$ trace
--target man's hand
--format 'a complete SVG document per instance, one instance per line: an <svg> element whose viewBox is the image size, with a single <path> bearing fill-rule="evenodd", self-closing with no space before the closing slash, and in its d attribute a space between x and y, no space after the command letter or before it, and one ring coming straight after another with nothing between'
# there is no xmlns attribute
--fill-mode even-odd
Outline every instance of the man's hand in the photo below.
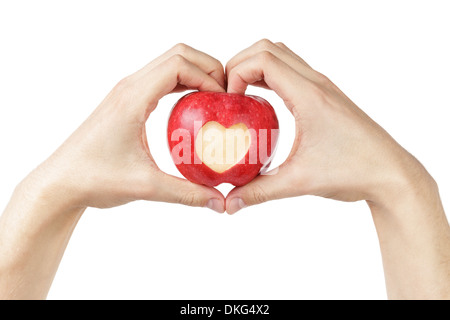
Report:
<svg viewBox="0 0 450 320"><path fill-rule="evenodd" d="M159 170L152 157L147 142L145 123L149 115L155 108L160 98L172 92L193 89L224 92L224 73L222 65L215 59L185 45L179 44L137 72L120 81L93 113L63 144L58 150L19 184L0 220L0 299L45 299L72 232L86 207L106 208L121 205L134 200L144 200L163 201L210 208L219 212L224 212L224 197L219 191L168 175Z"/></svg>
<svg viewBox="0 0 450 320"><path fill-rule="evenodd" d="M303 60L282 43L273 43L268 40L262 40L233 57L226 66L226 73L228 81L228 93L244 93L248 85L255 85L274 90L283 100L295 119L296 129L296 138L290 154L274 175L262 175L243 187L234 189L227 197L227 212L234 213L243 206L252 205L270 200L303 195L314 195L346 201L366 200L381 205L391 201L420 180L432 180L420 163L405 150L384 130L360 109L326 77L313 69Z"/></svg>
<svg viewBox="0 0 450 320"><path fill-rule="evenodd" d="M450 299L450 228L441 203L436 183L419 162L405 150L384 130L364 113L327 78L313 69L302 59L283 44L262 40L232 58L227 65L228 92L244 93L249 83L274 90L283 100L295 119L296 125L296 138L291 152L286 161L273 174L260 176L247 185L233 189L227 196L226 208L229 213L234 213L246 206L260 203L270 200L303 195L313 195L346 201L366 200L370 207L379 237L389 299Z"/></svg>
<svg viewBox="0 0 450 320"><path fill-rule="evenodd" d="M136 200L145 200L162 201L202 207L207 206L218 212L224 212L224 196L217 190L203 186L166 174L159 170L152 157L147 141L145 125L147 119L161 98L169 93L183 91L187 89L197 89L203 91L224 91L224 71L221 63L208 55L183 44L178 44L140 70L120 81L93 113L53 155L31 174L26 183L39 188L43 186L55 195L55 201L64 199L64 207L112 207ZM63 192L66 196L61 198L59 194Z"/></svg>

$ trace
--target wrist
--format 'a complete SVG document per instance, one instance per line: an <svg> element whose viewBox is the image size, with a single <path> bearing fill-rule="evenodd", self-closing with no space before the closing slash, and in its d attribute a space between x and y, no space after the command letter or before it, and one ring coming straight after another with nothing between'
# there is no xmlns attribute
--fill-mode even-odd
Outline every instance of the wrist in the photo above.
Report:
<svg viewBox="0 0 450 320"><path fill-rule="evenodd" d="M70 185L64 178L56 173L46 170L44 164L43 164L30 173L26 178L19 183L14 192L13 197L19 197L23 202L32 206L44 209L49 214L54 214L73 211L79 211L82 209L84 212L85 207L81 206L75 190L71 190Z"/></svg>
<svg viewBox="0 0 450 320"><path fill-rule="evenodd" d="M379 240L381 250L386 282L386 286L389 298L400 299L441 299L449 294L447 288L448 279L450 232L449 226L439 195L437 184L418 161L411 157L415 163L398 171L390 181L396 181L385 190L378 201L368 201Z"/></svg>
<svg viewBox="0 0 450 320"><path fill-rule="evenodd" d="M389 175L381 186L377 187L371 199L367 201L373 213L374 212L380 211L389 212L393 214L407 211L408 207L432 206L434 207L441 206L438 187L436 182L419 161L408 154L404 161L398 163L397 167L389 172Z"/></svg>

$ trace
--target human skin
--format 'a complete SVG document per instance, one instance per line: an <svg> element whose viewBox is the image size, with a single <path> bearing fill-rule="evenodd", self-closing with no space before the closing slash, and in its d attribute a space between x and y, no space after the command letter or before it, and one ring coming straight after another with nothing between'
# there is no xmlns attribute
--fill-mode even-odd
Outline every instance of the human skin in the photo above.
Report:
<svg viewBox="0 0 450 320"><path fill-rule="evenodd" d="M9 203L0 219L0 299L44 299L47 294L71 234L86 207L109 208L137 200L162 201L209 208L219 212L224 212L224 197L219 191L166 174L159 170L152 157L147 142L145 123L151 112L155 109L159 99L169 93L193 89L224 92L224 68L218 60L185 45L179 44L138 71L119 82L83 124L43 163L26 177L16 188Z"/></svg>
<svg viewBox="0 0 450 320"><path fill-rule="evenodd" d="M305 195L314 195L346 201L366 200L371 210L378 234L383 259L388 297L394 299L450 298L450 229L440 200L436 183L419 162L399 145L378 125L353 103L327 78L313 69L283 44L262 40L237 55L228 62L225 76L222 65L215 59L185 45L178 45L119 83L92 114L60 148L18 185L0 220L0 299L42 299L46 296L73 229L87 207L108 208L136 200L163 201L210 208L219 212L235 213L244 207L275 199ZM145 133L145 122L160 98L171 92L192 89L223 92L244 93L249 84L261 86L275 91L283 100L295 119L297 136L288 159L270 175L259 176L247 185L233 189L226 198L216 190L167 175L159 170L152 158Z"/></svg>
<svg viewBox="0 0 450 320"><path fill-rule="evenodd" d="M284 163L271 174L258 177L245 186L234 188L226 197L226 211L232 214L245 207L271 200L304 195L313 195L344 201L365 200L370 207L380 242L388 297L392 299L429 299L450 298L450 229L440 198L437 185L422 165L385 131L360 109L326 77L313 69L301 58L282 43L274 43L264 39L239 53L229 61L226 67L227 91L231 93L243 93L250 84L274 90L283 100L295 119L296 127L296 138L290 154Z"/></svg>

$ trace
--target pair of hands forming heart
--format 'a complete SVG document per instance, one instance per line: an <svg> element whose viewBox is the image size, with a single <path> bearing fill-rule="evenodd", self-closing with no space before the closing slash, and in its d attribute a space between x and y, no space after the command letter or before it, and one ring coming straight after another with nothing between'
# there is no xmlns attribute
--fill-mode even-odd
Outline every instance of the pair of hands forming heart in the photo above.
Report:
<svg viewBox="0 0 450 320"><path fill-rule="evenodd" d="M219 212L234 213L245 206L258 204L270 200L309 194L347 201L366 200L381 207L388 203L412 183L410 177L425 172L421 165L323 75L314 70L301 58L283 44L262 40L232 57L224 69L219 61L204 53L183 44L177 45L138 71L120 81L93 113L59 149L32 174L30 179L49 188L63 207L112 207L139 199L180 203L187 205L207 207ZM166 174L159 170L152 157L147 143L145 122L161 98L170 93L191 89L244 94L248 85L260 86L275 91L295 118L296 138L290 154L276 174L259 176L247 185L233 189L226 198L217 190ZM61 192L70 197L58 197Z"/></svg>
<svg viewBox="0 0 450 320"><path fill-rule="evenodd" d="M46 296L71 234L83 212L88 206L104 208L116 206L138 199L170 202L205 207L221 212L234 213L243 207L271 200L302 195L314 195L346 201L366 200L370 206L380 241L388 295L395 298L449 297L450 270L450 229L439 196L437 185L421 164L398 144L323 75L319 73L283 44L262 40L234 56L224 68L218 60L183 44L176 46L135 73L120 81L93 113L63 144L58 150L22 181L16 189L0 220L0 298L42 298ZM146 121L160 99L167 94L188 89L235 93L244 93L248 85L256 85L275 91L295 118L296 138L291 153L274 175L260 175L246 185L233 189L226 198L217 190L168 175L158 169L148 147L145 126Z"/></svg>

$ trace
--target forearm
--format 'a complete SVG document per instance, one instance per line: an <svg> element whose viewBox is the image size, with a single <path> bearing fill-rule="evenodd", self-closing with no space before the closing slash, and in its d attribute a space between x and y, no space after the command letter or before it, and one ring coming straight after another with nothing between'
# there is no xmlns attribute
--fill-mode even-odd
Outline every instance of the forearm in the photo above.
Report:
<svg viewBox="0 0 450 320"><path fill-rule="evenodd" d="M42 183L37 183L31 178L26 178L15 190L10 201L0 219L0 299L45 299L74 227L84 211L82 207L71 207L64 201L65 197L62 193L58 193L56 186Z"/></svg>
<svg viewBox="0 0 450 320"><path fill-rule="evenodd" d="M437 185L427 173L423 173L414 180L409 180L408 184L399 189L395 199L391 199L383 204L369 203L379 238L383 262L388 298L393 299L450 299L450 230L439 195Z"/></svg>

